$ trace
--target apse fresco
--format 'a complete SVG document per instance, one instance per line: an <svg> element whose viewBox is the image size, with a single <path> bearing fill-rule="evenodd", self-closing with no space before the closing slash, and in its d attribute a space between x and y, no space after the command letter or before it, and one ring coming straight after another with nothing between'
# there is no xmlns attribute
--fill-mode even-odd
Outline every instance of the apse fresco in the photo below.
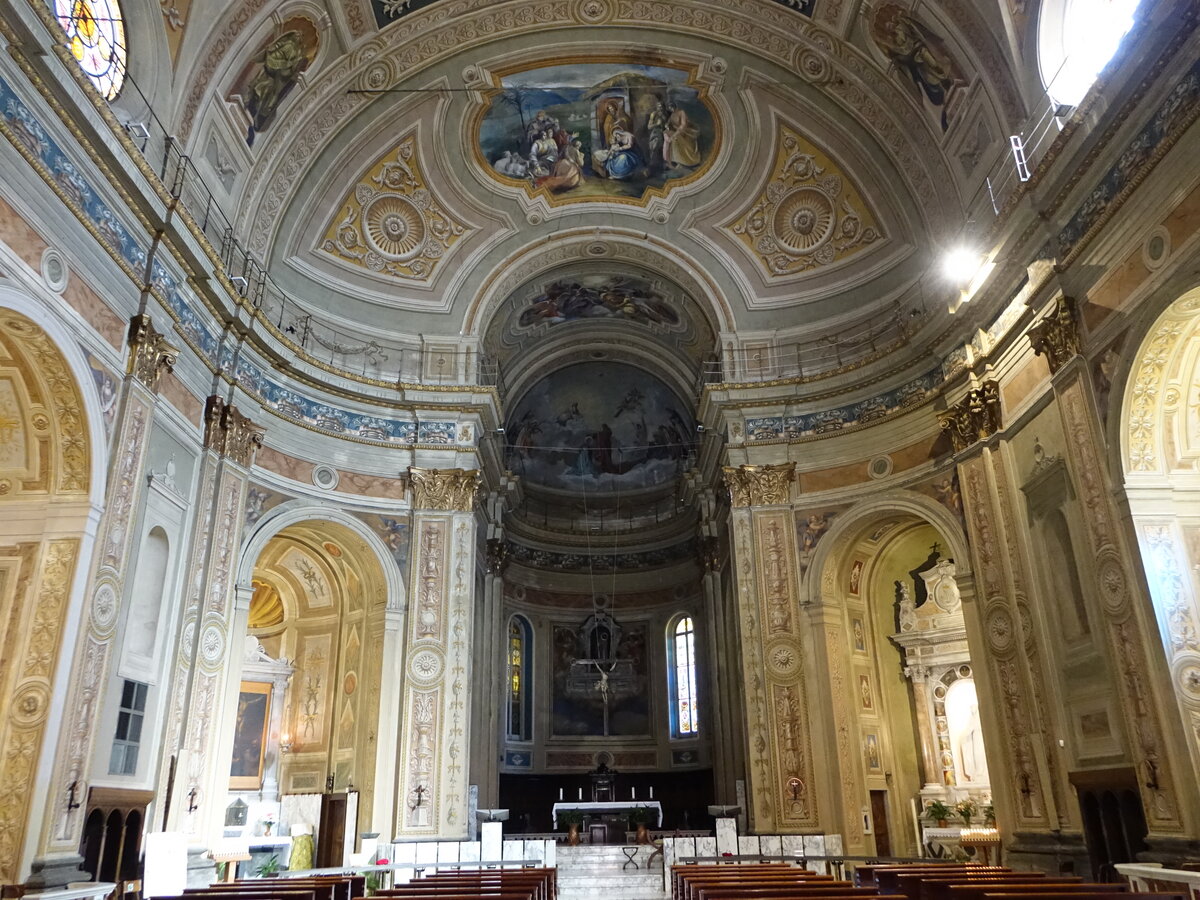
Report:
<svg viewBox="0 0 1200 900"><path fill-rule="evenodd" d="M661 193L701 172L715 155L718 139L717 125L699 87L691 85L689 69L617 61L595 62L582 61L539 66L503 75L478 125L478 148L491 175L503 183L524 185L529 191L567 200L625 198L640 199L652 192Z"/></svg>
<svg viewBox="0 0 1200 900"><path fill-rule="evenodd" d="M634 276L620 275L591 274L550 282L521 309L518 321L520 327L528 327L539 323L556 324L576 319L613 319L673 327L680 324L679 314L667 297L648 281Z"/></svg>
<svg viewBox="0 0 1200 900"><path fill-rule="evenodd" d="M529 482L552 488L580 491L638 491L670 483L683 472L694 449L695 426L686 406L661 381L633 366L616 363L587 362L560 369L535 384L516 405L507 425L506 467Z"/></svg>

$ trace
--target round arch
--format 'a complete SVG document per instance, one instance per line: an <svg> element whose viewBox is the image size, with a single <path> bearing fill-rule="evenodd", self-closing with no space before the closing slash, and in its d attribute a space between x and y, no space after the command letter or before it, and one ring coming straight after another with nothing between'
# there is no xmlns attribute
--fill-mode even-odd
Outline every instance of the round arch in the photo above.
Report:
<svg viewBox="0 0 1200 900"><path fill-rule="evenodd" d="M824 590L839 562L844 549L852 544L857 534L873 523L884 517L894 518L906 515L925 521L947 540L949 555L956 561L957 577L964 586L973 583L968 544L961 524L948 509L932 499L912 491L899 490L883 493L863 501L839 515L817 545L809 569L817 576L807 579L802 602L818 606L823 602Z"/></svg>
<svg viewBox="0 0 1200 900"><path fill-rule="evenodd" d="M265 514L250 534L244 539L237 571L237 585L250 587L256 562L269 542L290 526L314 522L327 522L341 525L363 540L379 564L387 587L387 607L391 610L405 610L407 593L404 579L391 553L380 537L368 528L360 519L331 504L309 500L295 500L284 503Z"/></svg>

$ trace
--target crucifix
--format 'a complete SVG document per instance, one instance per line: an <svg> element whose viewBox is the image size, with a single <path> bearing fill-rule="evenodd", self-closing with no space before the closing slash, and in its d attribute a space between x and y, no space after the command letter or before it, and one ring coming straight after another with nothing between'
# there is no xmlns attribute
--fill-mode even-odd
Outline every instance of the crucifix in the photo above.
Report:
<svg viewBox="0 0 1200 900"><path fill-rule="evenodd" d="M594 659L590 661L599 674L599 681L594 685L594 689L600 693L603 705L603 734L608 737L609 731L609 703L610 695L609 676L615 665L615 661L609 663L607 669L603 668L599 662Z"/></svg>

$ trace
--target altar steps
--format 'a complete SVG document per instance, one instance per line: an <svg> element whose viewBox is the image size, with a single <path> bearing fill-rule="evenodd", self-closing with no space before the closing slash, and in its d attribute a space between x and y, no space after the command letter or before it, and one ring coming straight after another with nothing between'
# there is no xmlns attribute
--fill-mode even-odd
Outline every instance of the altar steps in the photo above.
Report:
<svg viewBox="0 0 1200 900"><path fill-rule="evenodd" d="M560 844L556 850L558 900L665 900L670 896L663 888L662 856L655 858L652 869L646 870L645 865L655 848L650 846L639 846L634 857L638 868L626 864L628 860L620 845L583 845L572 847Z"/></svg>

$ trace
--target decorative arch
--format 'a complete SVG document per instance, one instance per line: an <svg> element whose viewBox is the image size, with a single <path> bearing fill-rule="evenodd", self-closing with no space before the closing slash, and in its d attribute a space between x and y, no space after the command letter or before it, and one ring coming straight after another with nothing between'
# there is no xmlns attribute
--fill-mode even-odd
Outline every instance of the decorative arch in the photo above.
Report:
<svg viewBox="0 0 1200 900"><path fill-rule="evenodd" d="M833 574L844 561L843 556L867 527L883 518L914 517L928 523L947 541L948 555L955 560L958 579L963 586L970 584L972 579L969 549L962 524L948 509L932 499L911 491L899 490L873 496L840 514L815 548L809 570L814 575L806 580L802 602L817 605L823 603L824 589L832 586Z"/></svg>
<svg viewBox="0 0 1200 900"><path fill-rule="evenodd" d="M1148 328L1134 355L1124 388L1119 420L1121 470L1143 566L1176 699L1195 771L1200 771L1200 586L1197 574L1200 563L1200 287L1193 287L1172 303Z"/></svg>
<svg viewBox="0 0 1200 900"><path fill-rule="evenodd" d="M35 785L48 783L54 752L41 752L57 745L62 716L52 714L64 706L72 657L61 650L74 646L87 583L87 568L104 494L105 441L99 399L81 352L57 320L33 298L8 288L0 288L0 509L20 509L23 515L5 518L2 533L4 577L17 590L0 627L6 651L0 658L0 682L10 687L10 701L0 721L0 831L10 836L0 847L0 881L16 882L27 869L46 810L34 797Z"/></svg>

